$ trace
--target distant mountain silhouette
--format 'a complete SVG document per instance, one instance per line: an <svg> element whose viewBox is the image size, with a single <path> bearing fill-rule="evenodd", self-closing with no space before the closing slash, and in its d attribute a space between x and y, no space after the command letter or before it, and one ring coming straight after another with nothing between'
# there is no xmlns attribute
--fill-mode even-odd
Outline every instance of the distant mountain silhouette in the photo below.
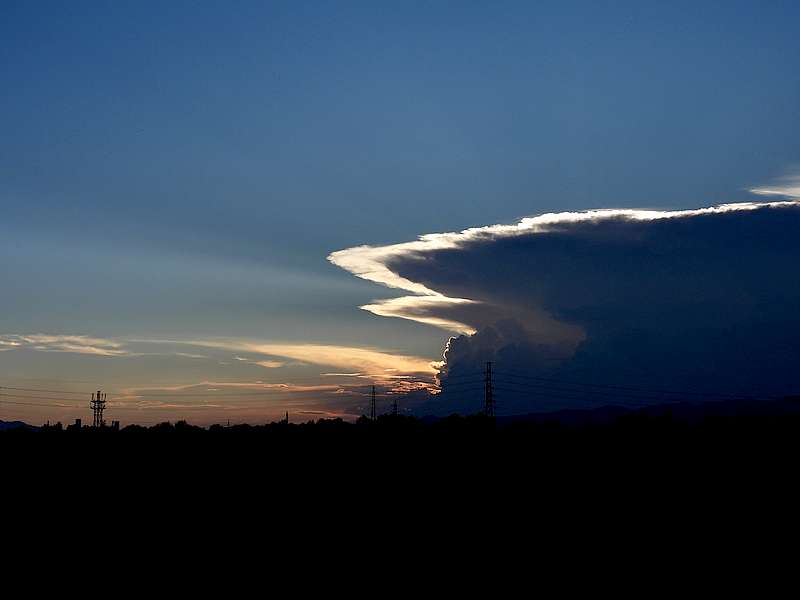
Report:
<svg viewBox="0 0 800 600"><path fill-rule="evenodd" d="M609 424L624 416L635 415L654 417L669 416L674 419L696 424L704 419L714 417L762 417L800 414L800 397L787 397L782 399L768 400L741 400L682 402L654 405L636 408L607 405L592 409L565 409L557 411L500 417L496 418L499 425L524 422L550 423L554 422L564 425L572 426Z"/></svg>
<svg viewBox="0 0 800 600"><path fill-rule="evenodd" d="M600 426L610 424L625 416L656 417L667 416L675 420L695 424L705 419L717 417L771 417L794 415L800 415L800 395L776 399L735 399L719 401L686 401L656 404L639 407L628 407L616 405L603 405L596 408L570 409L496 417L497 426L526 423L556 423L560 425L573 427L582 426ZM421 417L420 422L430 425L440 422L445 418L433 415Z"/></svg>
<svg viewBox="0 0 800 600"><path fill-rule="evenodd" d="M0 420L0 431L18 429L22 428L30 430L38 430L39 428L28 424L21 421L8 421L10 422Z"/></svg>

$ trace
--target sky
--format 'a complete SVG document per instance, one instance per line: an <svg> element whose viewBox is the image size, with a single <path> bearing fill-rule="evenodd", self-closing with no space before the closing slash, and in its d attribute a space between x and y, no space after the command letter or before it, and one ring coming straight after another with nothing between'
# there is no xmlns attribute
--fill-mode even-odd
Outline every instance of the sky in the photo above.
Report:
<svg viewBox="0 0 800 600"><path fill-rule="evenodd" d="M791 201L800 197L800 40L796 32L800 9L794 2L167 2L5 2L0 5L0 396L0 419L39 422L88 417L88 393L99 388L109 393L108 419L144 423L185 418L195 423L269 421L289 412L292 420L363 414L373 381L383 405L400 396L413 413L478 409L482 393L468 388L448 403L422 390L454 374L457 350L467 352L462 375L469 378L488 357L512 363L530 377L544 368L533 357L544 346L584 362L557 365L549 375L605 383L630 381L634 375L603 359L632 329L631 308L649 300L614 289L602 302L598 285L576 289L570 282L591 280L601 266L629 286L653 265L642 257L667 253L666 273L689 260L674 248L688 246L719 256L719 239L749 231L735 251L748 258L752 298L794 299L789 271L759 280L760 261L797 256L783 228L794 222L792 205L651 220L640 213L578 213L598 209L681 211L734 203ZM555 228L509 236L503 231L451 240L448 247L382 252L433 234L497 225L512 226L554 212L588 214L585 220L557 217ZM755 312L756 301L738 303L715 325L720 335L745 322L755 348L771 342L757 323L786 324L793 311ZM678 365L646 345L662 384L721 389L727 370L701 383L692 372L670 379ZM615 253L603 234L585 246L586 222L598 222L632 245ZM566 405L555 397L532 406L507 389L506 410L529 411ZM725 260L698 260L709 278L738 291L738 283L721 272ZM364 270L364 245L380 257L366 265L387 270L389 281ZM758 371L732 392L784 376ZM685 319L678 328L697 344L698 323ZM663 306L653 320L687 309L686 302ZM708 303L732 298L692 287ZM563 265L559 274L538 268L545 260ZM508 360L509 348L522 349L528 358ZM502 301L487 293L488 281L505 295ZM649 288L652 295L674 294L674 289ZM577 306L570 293L595 300ZM542 286L504 285L528 279Z"/></svg>

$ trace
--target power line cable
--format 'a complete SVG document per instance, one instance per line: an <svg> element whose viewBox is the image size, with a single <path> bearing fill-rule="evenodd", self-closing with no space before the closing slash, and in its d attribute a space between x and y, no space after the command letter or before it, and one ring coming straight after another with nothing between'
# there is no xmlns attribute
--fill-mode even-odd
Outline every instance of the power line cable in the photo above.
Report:
<svg viewBox="0 0 800 600"><path fill-rule="evenodd" d="M614 391L607 391L591 389L587 390L555 386L551 386L535 383L528 383L523 385L525 389L539 389L550 390L560 392L588 394L618 398L623 398L644 399L658 401L670 401L671 399L660 396L654 396L648 397L640 394L636 395L632 395L624 392ZM523 384L512 381L501 381L501 383L508 385L514 385L522 387ZM652 393L650 392L642 392L645 393Z"/></svg>
<svg viewBox="0 0 800 600"><path fill-rule="evenodd" d="M558 394L550 392L544 393L530 394L539 397L554 398L558 399L569 400L587 403L597 406L604 402L608 405L619 405L631 407L643 407L654 404L652 403L637 402L629 400L623 400L603 399L580 397ZM496 388L507 393L518 394L525 393L520 391L501 387Z"/></svg>
<svg viewBox="0 0 800 600"><path fill-rule="evenodd" d="M9 397L19 399L30 399L49 400L69 402L74 402L79 401L74 398L65 398L53 397L35 396L15 394L8 394L0 393L0 397Z"/></svg>
<svg viewBox="0 0 800 600"><path fill-rule="evenodd" d="M510 372L501 371L500 376L504 375L508 377L564 384L568 385L594 387L603 388L624 390L638 392L662 394L704 396L702 397L715 396L721 396L740 399L750 398L755 399L770 398L775 399L777 398L766 396L755 396L744 394L737 394L729 392L706 392L679 390L655 389L642 388L627 386L622 386L607 384L602 384L591 382L581 382L527 375L521 375Z"/></svg>
<svg viewBox="0 0 800 600"><path fill-rule="evenodd" d="M89 396L93 392L82 392L62 390L55 390L32 388L25 388L5 386L0 386L0 390L26 391L28 392L51 393L80 395Z"/></svg>

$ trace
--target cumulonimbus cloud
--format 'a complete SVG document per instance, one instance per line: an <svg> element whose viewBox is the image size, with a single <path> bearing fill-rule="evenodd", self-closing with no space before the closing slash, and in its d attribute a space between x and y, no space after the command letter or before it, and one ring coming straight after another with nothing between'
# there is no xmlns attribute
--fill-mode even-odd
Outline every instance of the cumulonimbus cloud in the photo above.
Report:
<svg viewBox="0 0 800 600"><path fill-rule="evenodd" d="M667 211L614 209L546 214L523 219L515 225L499 225L421 236L417 241L380 247L361 246L332 253L328 259L356 276L413 294L401 298L375 302L361 307L374 313L430 323L457 334L447 344L442 376L444 388L450 375L477 373L487 359L530 373L604 381L618 381L690 387L713 385L715 389L789 391L799 351L791 339L800 333L797 309L800 305L800 203L793 201L731 203L692 210Z"/></svg>

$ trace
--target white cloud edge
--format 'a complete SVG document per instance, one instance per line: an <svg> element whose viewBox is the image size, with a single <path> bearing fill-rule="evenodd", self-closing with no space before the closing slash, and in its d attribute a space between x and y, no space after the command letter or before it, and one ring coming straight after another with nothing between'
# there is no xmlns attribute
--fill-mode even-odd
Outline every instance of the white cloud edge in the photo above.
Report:
<svg viewBox="0 0 800 600"><path fill-rule="evenodd" d="M327 257L328 261L360 278L392 288L410 292L414 295L385 300L377 300L359 307L379 316L402 318L435 326L448 331L463 334L474 333L474 329L465 323L413 313L413 309L421 313L433 303L440 306L473 303L477 301L466 298L453 298L396 274L388 265L395 259L413 257L440 250L456 249L472 241L488 238L502 238L530 234L545 233L558 224L617 219L636 221L647 221L754 210L769 207L796 206L800 198L800 178L791 178L799 187L767 189L755 188L751 192L762 195L772 194L792 197L797 199L780 201L731 203L695 209L674 210L622 209L599 209L550 213L522 218L517 224L501 224L470 228L457 232L423 234L415 241L379 246L362 245L333 252ZM790 195L786 190L794 190L795 196Z"/></svg>

